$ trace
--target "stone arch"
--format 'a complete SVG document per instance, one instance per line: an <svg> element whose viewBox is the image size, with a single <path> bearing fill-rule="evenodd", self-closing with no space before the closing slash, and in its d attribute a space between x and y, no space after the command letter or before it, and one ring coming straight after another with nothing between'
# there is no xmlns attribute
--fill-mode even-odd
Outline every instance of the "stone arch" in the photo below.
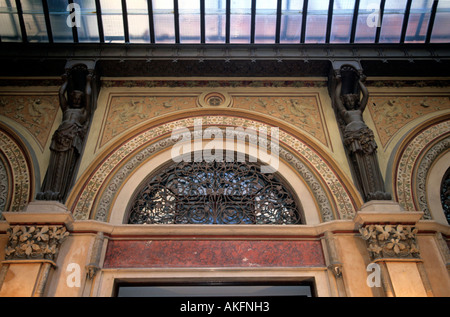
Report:
<svg viewBox="0 0 450 317"><path fill-rule="evenodd" d="M446 169L450 166L448 153L450 152L450 116L446 115L427 122L423 124L408 134L398 146L398 151L394 151L395 157L390 158L393 160L392 169L392 189L395 198L406 211L414 211L419 210L424 212L423 219L436 219L436 215L440 212L434 203L430 199L437 195L432 193L434 187L439 188L441 183L442 178L438 180L441 170Z"/></svg>
<svg viewBox="0 0 450 317"><path fill-rule="evenodd" d="M26 147L20 139L20 137L9 128L0 124L0 159L1 163L0 174L0 186L6 190L0 199L4 199L1 211L22 211L32 199L34 191L34 187L35 183L31 156Z"/></svg>
<svg viewBox="0 0 450 317"><path fill-rule="evenodd" d="M117 197L117 193L133 175L140 168L159 153L171 147L174 143L170 136L172 130L181 127L193 129L195 119L201 119L203 127L264 127L268 129L275 126L282 126L277 123L268 124L253 118L244 117L233 114L198 114L188 118L173 118L152 126L146 126L130 133L125 137L106 149L82 176L70 196L67 203L74 215L75 219L95 219L101 221L109 221L112 205ZM352 219L356 210L361 203L361 199L332 158L317 145L306 137L294 134L291 130L281 128L279 132L280 150L280 157L291 169L297 173L311 193L320 212L320 221L328 221L336 219Z"/></svg>

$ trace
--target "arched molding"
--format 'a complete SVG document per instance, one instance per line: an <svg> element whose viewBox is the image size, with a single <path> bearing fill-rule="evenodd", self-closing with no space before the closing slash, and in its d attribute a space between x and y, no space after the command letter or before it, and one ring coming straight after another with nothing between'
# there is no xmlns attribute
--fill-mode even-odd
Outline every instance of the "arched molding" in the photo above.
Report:
<svg viewBox="0 0 450 317"><path fill-rule="evenodd" d="M128 217L129 203L135 195L136 189L141 187L142 183L155 171L172 159L170 148L167 148L159 152L153 157L135 169L120 188L113 186L112 190L118 190L111 205L111 211L109 216L108 223L117 224L127 223ZM299 199L304 215L307 224L311 224L320 223L322 217L319 214L319 207L316 202L315 198L304 180L286 163L281 160L277 172L288 182L295 194ZM100 207L97 211L96 218L105 216L97 214L101 210ZM203 146L207 145L208 141L204 141ZM253 144L248 146L256 147Z"/></svg>
<svg viewBox="0 0 450 317"><path fill-rule="evenodd" d="M129 133L128 136L102 152L82 176L70 196L67 204L74 214L75 219L95 219L107 222L111 209L111 205L124 182L145 162L151 159L158 153L172 146L170 135L173 129L194 127L194 119L202 119L202 127L251 127L256 129L262 127L270 131L270 127L280 126L279 124L271 125L256 120L230 115L222 115L199 115L186 118L174 118L170 121L166 120L156 124ZM279 128L280 158L289 164L303 180L307 184L308 190L312 192L321 214L321 221L327 221L335 219L352 219L356 210L361 203L361 199L332 158L329 156L309 139L294 135L289 131Z"/></svg>
<svg viewBox="0 0 450 317"><path fill-rule="evenodd" d="M392 187L395 198L406 211L414 211L419 210L424 212L424 219L437 219L434 215L438 213L434 203L430 205L430 197L434 197L433 192L439 187L442 179L438 180L437 179L441 169L448 168L449 163L443 159L450 150L450 116L446 115L424 123L408 134L398 147L398 151L394 151L395 155L392 166ZM432 212L429 206L434 206ZM439 188L436 193L439 195Z"/></svg>
<svg viewBox="0 0 450 317"><path fill-rule="evenodd" d="M447 225L448 223L443 210L441 198L441 188L442 181L446 172L450 166L450 146L448 146L446 150L434 160L428 171L426 181L426 186L427 190L420 194L419 198L424 197L424 201L423 205L424 211L424 218L428 219L432 219L440 223ZM447 138L447 142L450 142L450 138Z"/></svg>
<svg viewBox="0 0 450 317"><path fill-rule="evenodd" d="M11 129L3 125L0 125L0 152L4 169L3 176L7 178L8 188L8 192L6 195L8 201L4 205L5 211L22 211L32 199L34 191L35 180L33 170L34 172L31 156L23 142L20 139Z"/></svg>

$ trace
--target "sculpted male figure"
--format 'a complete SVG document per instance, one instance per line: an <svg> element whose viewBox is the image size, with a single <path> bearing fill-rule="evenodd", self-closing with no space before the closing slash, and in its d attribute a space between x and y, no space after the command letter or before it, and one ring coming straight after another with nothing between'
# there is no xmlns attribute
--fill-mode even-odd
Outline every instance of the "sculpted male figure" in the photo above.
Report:
<svg viewBox="0 0 450 317"><path fill-rule="evenodd" d="M54 134L50 145L51 153L50 161L46 176L40 193L35 197L39 200L54 200L63 201L69 189L76 164L81 153L91 112L91 88L92 72L86 76L86 85L84 91L74 90L68 94L68 101L66 97L67 88L69 83L68 74L64 74L62 77L64 81L60 89L59 94L60 107L63 114L62 122Z"/></svg>

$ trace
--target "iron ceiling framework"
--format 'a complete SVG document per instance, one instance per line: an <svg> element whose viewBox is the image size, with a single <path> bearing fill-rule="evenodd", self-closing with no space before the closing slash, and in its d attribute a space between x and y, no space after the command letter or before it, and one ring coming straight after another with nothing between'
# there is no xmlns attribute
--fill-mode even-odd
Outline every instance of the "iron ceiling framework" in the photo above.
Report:
<svg viewBox="0 0 450 317"><path fill-rule="evenodd" d="M1 0L0 5L0 13L3 17L0 41L45 42L51 43L66 42L79 43L83 42L104 43L114 42L129 43L137 42L151 44L165 43L178 44L186 43L207 44L217 43L230 44L236 43L259 44L352 43L435 43L450 42L450 29L447 20L450 15L450 4L448 0L296 0L216 0L178 0L168 1L150 0L146 1L114 0ZM65 24L70 13L78 13L71 16L72 20L79 19L79 24L73 23L70 36L64 35ZM378 27L361 24L377 17ZM370 36L358 35L359 30L368 27L371 31ZM439 20L436 26L436 16Z"/></svg>
<svg viewBox="0 0 450 317"><path fill-rule="evenodd" d="M394 75L394 69L398 76L447 76L450 56L450 0L217 0L33 0L0 0L0 61L3 65L0 75L26 75L33 68L42 75L59 75L55 69L60 69L67 59L94 59L104 65L102 74L106 76L169 76L180 75L309 76L326 76L331 62L338 60L358 60L369 75ZM378 26L369 28L364 24L374 12L378 14ZM79 16L69 20L70 8L74 4L80 6ZM77 18L81 25L67 26ZM368 7L368 3L375 3L375 7ZM243 72L238 66L245 64ZM136 20L140 26L136 32ZM234 63L236 67L227 67ZM186 9L188 5L194 9Z"/></svg>

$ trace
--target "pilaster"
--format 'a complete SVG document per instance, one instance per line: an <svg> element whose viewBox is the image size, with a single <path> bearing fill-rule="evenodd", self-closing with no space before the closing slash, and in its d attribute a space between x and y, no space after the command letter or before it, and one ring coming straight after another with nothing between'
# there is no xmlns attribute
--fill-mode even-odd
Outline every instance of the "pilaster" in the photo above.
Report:
<svg viewBox="0 0 450 317"><path fill-rule="evenodd" d="M3 214L8 224L8 240L5 252L5 259L2 263L2 268L0 272L0 296L40 297L44 295L45 289L51 270L56 267L56 261L61 244L69 234L68 229L72 227L73 220L72 215L63 204L55 201L31 202L23 212L4 212Z"/></svg>
<svg viewBox="0 0 450 317"><path fill-rule="evenodd" d="M415 226L422 216L423 212L405 212L398 203L391 201L370 201L362 206L360 211L355 216L354 221L358 225L361 236L366 242L367 248L372 262L379 265L381 273L381 282L386 296L404 297L407 296L433 296L433 293L425 270L424 270L417 239L418 230Z"/></svg>

